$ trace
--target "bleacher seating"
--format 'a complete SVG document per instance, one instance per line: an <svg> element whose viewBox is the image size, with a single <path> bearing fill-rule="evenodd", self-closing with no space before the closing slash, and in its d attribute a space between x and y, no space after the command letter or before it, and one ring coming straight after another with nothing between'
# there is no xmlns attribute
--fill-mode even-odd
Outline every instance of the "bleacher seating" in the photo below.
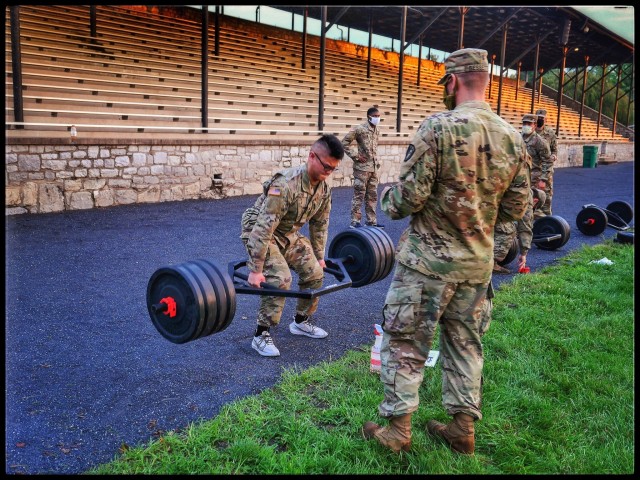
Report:
<svg viewBox="0 0 640 480"><path fill-rule="evenodd" d="M89 6L21 5L20 16L24 123L19 130L14 129L10 17L6 14L6 123L11 134L38 131L53 135L65 135L73 124L86 136L118 132L166 135L202 132L201 24L185 18L166 18L157 14L113 6L97 6L97 35L91 36ZM221 40L219 56L210 55L207 74L208 92L207 133L222 136L288 135L318 135L319 47L308 41L306 52L306 70L301 69L301 43L279 37L275 27L270 35L236 31L227 27L222 19L219 33ZM398 65L390 61L372 60L372 77L367 79L367 57L327 48L325 69L324 132L342 135L352 126L364 121L367 108L376 103L382 114L381 133L382 137L410 137L425 116L442 109L441 88L436 85L440 73L423 63L418 87L416 66L406 62L403 73L401 132L396 132L397 114ZM502 88L501 115L519 129L523 115L531 110L531 90L520 85L517 100L512 82L505 82ZM563 106L559 139L577 139L579 113ZM555 125L557 108L554 100L543 95L534 107L548 109L548 125ZM597 123L583 116L580 139L596 140ZM489 101L497 111L498 82L494 80ZM211 50L216 35L211 25L208 36ZM599 135L611 137L611 131L601 126Z"/></svg>

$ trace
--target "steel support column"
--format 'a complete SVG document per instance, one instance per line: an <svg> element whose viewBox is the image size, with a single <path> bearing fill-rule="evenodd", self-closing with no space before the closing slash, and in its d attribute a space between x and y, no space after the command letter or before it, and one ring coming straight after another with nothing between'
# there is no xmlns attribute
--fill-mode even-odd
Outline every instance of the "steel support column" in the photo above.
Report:
<svg viewBox="0 0 640 480"><path fill-rule="evenodd" d="M323 131L324 129L324 99L325 67L325 57L327 13L327 6L325 5L321 7L321 24L320 59L319 85L318 118L318 130Z"/></svg>
<svg viewBox="0 0 640 480"><path fill-rule="evenodd" d="M401 33L399 59L398 89L397 100L397 112L396 127L397 133L401 131L402 102L403 75L404 55L405 43L407 10L407 6L402 6L401 29Z"/></svg>
<svg viewBox="0 0 640 480"><path fill-rule="evenodd" d="M202 5L201 30L201 111L201 121L203 129L208 127L208 43L208 34L209 16L208 5ZM207 130L202 130L202 133L207 133Z"/></svg>
<svg viewBox="0 0 640 480"><path fill-rule="evenodd" d="M581 136L581 131L584 109L584 105L586 93L586 88L588 72L589 56L585 56L585 68L583 78L581 102L579 118L578 137L579 139Z"/></svg>
<svg viewBox="0 0 640 480"><path fill-rule="evenodd" d="M10 6L11 36L12 64L12 80L13 96L14 118L15 122L24 122L24 115L22 91L22 70L21 59L20 36L19 5Z"/></svg>

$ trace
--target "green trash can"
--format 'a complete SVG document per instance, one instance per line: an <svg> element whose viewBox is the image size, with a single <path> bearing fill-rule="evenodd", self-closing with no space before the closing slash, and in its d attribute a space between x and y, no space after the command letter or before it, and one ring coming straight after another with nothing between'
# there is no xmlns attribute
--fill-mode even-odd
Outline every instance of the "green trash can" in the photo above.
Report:
<svg viewBox="0 0 640 480"><path fill-rule="evenodd" d="M594 146L584 145L583 148L583 168L597 168L597 158L598 146Z"/></svg>

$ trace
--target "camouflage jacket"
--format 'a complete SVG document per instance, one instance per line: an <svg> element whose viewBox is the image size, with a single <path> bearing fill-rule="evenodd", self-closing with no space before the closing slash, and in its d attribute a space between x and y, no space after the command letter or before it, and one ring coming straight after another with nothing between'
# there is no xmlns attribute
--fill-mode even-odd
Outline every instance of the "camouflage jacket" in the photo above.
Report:
<svg viewBox="0 0 640 480"><path fill-rule="evenodd" d="M345 136L342 141L345 152L353 161L353 169L371 172L377 171L380 166L377 155L378 149L379 128L370 125L368 121L365 122L352 128ZM354 140L357 142L357 150L351 147Z"/></svg>
<svg viewBox="0 0 640 480"><path fill-rule="evenodd" d="M513 222L521 219L526 210L530 186L526 150L521 135L511 126L492 111L488 103L481 101L469 101L458 105L454 110L432 115L423 121L409 145L400 173L399 182L382 192L381 208L392 220L411 216L409 226L402 235L397 247L397 260L408 267L447 282L487 283L491 278L493 264L494 230L495 222Z"/></svg>
<svg viewBox="0 0 640 480"><path fill-rule="evenodd" d="M540 129L536 128L535 132L539 135L548 143L551 155L557 155L557 139L556 134L554 129L546 125L545 125Z"/></svg>
<svg viewBox="0 0 640 480"><path fill-rule="evenodd" d="M261 272L263 267L269 244L272 240L276 242L281 251L285 251L295 238L300 235L299 231L308 221L309 225L309 238L315 255L318 260L323 260L328 233L328 226L331 207L331 188L325 181L321 182L314 188L310 183L306 164L278 172L268 181L263 184L263 192L253 205L244 212L242 218L242 231L240 238L247 241L247 248L250 253L247 266L251 272Z"/></svg>
<svg viewBox="0 0 640 480"><path fill-rule="evenodd" d="M553 172L553 162L549 148L549 144L538 134L535 131L526 138L524 140L526 144L527 151L531 157L531 175L534 185L540 179L547 181L549 177Z"/></svg>

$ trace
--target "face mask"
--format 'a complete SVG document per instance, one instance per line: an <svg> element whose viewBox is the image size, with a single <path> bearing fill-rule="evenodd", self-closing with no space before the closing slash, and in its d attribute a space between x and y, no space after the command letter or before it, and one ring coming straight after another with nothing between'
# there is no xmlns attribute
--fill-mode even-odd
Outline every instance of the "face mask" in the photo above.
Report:
<svg viewBox="0 0 640 480"><path fill-rule="evenodd" d="M544 124L544 119L542 118L538 118L536 124L538 128L542 128Z"/></svg>
<svg viewBox="0 0 640 480"><path fill-rule="evenodd" d="M532 133L532 126L526 125L524 126L522 126L522 134L524 135L528 135Z"/></svg>
<svg viewBox="0 0 640 480"><path fill-rule="evenodd" d="M455 97L455 93L453 94L447 94L446 84L444 87L443 94L443 103L444 103L447 110L452 110L455 108L456 104Z"/></svg>
<svg viewBox="0 0 640 480"><path fill-rule="evenodd" d="M369 117L369 121L372 125L376 126L378 125L380 121L380 117Z"/></svg>

